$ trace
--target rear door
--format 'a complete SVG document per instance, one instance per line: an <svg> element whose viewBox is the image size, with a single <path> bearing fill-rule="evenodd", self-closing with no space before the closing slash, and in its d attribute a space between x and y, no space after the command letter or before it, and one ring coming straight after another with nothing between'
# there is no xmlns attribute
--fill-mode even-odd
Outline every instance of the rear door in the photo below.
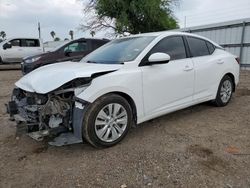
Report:
<svg viewBox="0 0 250 188"><path fill-rule="evenodd" d="M195 83L194 100L197 101L203 101L210 98L214 93L214 87L217 87L218 77L218 69L217 64L219 60L215 53L215 49L214 45L207 41L199 38L188 36L186 38L189 46L195 71Z"/></svg>
<svg viewBox="0 0 250 188"><path fill-rule="evenodd" d="M29 56L30 56L42 53L43 51L41 43L40 45L40 40L38 39L23 39L21 40L22 52L23 50L22 58Z"/></svg>

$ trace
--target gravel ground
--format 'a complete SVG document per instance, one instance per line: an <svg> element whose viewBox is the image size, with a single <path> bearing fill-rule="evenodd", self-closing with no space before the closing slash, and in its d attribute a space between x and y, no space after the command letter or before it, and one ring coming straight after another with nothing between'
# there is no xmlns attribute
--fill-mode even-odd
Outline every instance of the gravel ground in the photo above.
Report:
<svg viewBox="0 0 250 188"><path fill-rule="evenodd" d="M55 147L49 146L44 142L37 142L26 136L15 137L15 124L9 121L4 106L9 99L14 82L21 76L20 71L0 71L0 78L0 187L6 188L11 187L82 187L86 188L91 187L125 188L152 187L223 187L227 188L236 187L250 187L250 120L249 116L250 108L250 71L242 71L240 85L230 104L223 108L217 108L207 104L202 104L164 116L142 124L132 129L124 140L115 147L99 150L93 148L86 143L62 147Z"/></svg>

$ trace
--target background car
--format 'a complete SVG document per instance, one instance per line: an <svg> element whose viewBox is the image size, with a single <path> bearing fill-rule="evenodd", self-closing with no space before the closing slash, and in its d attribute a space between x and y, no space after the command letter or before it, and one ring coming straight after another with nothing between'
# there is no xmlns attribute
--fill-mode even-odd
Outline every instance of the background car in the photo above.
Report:
<svg viewBox="0 0 250 188"><path fill-rule="evenodd" d="M85 56L96 49L110 41L107 39L94 39L80 38L61 45L53 50L53 51L35 55L36 56L31 56L24 58L22 64L21 62L21 66L23 74L26 74L35 69L42 66L58 62L70 61L74 60L75 61L79 61Z"/></svg>
<svg viewBox="0 0 250 188"><path fill-rule="evenodd" d="M0 43L0 63L19 63L23 61L21 60L25 57L42 53L43 52L44 52L43 44L41 40L42 39L32 38L10 38Z"/></svg>

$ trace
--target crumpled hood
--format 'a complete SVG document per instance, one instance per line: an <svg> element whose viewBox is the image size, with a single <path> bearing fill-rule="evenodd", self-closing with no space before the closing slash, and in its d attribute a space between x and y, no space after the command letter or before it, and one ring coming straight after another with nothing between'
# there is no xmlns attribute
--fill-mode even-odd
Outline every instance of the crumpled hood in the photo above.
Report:
<svg viewBox="0 0 250 188"><path fill-rule="evenodd" d="M110 71L114 71L119 69L124 65L118 64L100 64L76 62L72 62L68 61L68 62L53 64L42 67L35 70L26 75L14 84L20 88L24 90L29 92L33 92L41 94L45 94L58 88L64 84L77 78L90 77L92 74Z"/></svg>

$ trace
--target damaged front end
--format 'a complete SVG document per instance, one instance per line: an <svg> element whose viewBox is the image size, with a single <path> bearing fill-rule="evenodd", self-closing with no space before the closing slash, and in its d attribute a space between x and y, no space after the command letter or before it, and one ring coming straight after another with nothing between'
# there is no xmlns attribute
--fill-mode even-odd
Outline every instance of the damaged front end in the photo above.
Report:
<svg viewBox="0 0 250 188"><path fill-rule="evenodd" d="M21 124L25 124L27 133L29 136L38 141L44 140L44 137L53 137L55 141L49 142L52 145L60 146L69 144L78 143L82 143L82 135L81 133L82 121L84 110L88 102L82 101L80 102L76 100L75 95L80 92L84 91L89 84L91 80L87 78L80 78L82 79L77 79L70 82L53 91L46 94L39 94L25 91L19 88L15 88L12 95L11 100L7 105L7 110L10 115L11 119L17 121L17 129Z"/></svg>

